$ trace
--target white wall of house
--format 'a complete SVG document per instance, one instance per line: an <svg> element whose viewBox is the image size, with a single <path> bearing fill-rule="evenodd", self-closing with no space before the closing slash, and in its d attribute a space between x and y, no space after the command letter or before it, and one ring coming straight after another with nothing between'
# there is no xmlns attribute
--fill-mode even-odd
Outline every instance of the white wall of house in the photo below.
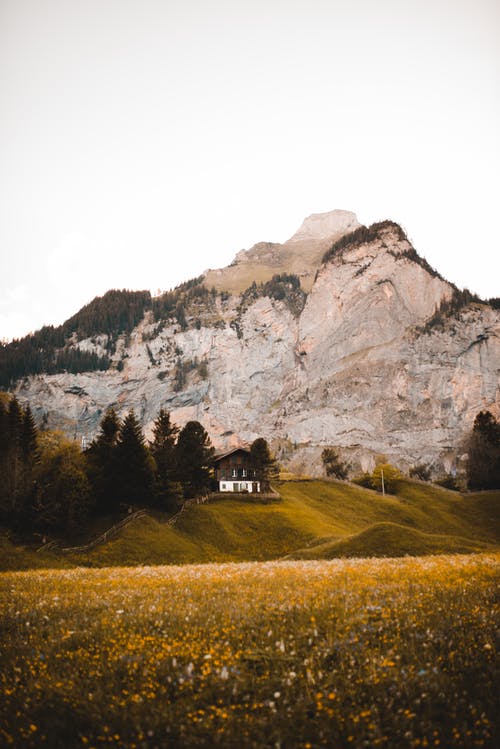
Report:
<svg viewBox="0 0 500 749"><path fill-rule="evenodd" d="M236 480L224 480L219 481L219 492L238 492L247 491L252 494L254 485L255 483L257 487L257 492L260 492L260 482L249 481L251 480L245 481L246 480L242 479Z"/></svg>

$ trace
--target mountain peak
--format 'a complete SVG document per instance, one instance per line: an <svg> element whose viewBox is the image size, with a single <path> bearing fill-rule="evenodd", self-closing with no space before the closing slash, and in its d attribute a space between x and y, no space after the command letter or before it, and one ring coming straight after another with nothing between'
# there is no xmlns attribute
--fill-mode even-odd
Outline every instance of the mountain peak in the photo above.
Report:
<svg viewBox="0 0 500 749"><path fill-rule="evenodd" d="M352 231L360 226L356 216L353 212L337 209L329 212L312 214L304 219L301 226L288 241L293 242L308 240L316 240L325 239L337 235L341 235Z"/></svg>

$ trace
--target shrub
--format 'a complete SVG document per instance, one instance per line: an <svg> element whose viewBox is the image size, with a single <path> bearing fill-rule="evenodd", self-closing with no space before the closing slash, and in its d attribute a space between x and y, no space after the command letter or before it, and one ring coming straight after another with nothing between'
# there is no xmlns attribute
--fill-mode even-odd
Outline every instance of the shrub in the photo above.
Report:
<svg viewBox="0 0 500 749"><path fill-rule="evenodd" d="M376 466L372 474L372 487L378 491L384 491L387 493L395 493L397 482L401 477L400 471L389 463L381 463Z"/></svg>
<svg viewBox="0 0 500 749"><path fill-rule="evenodd" d="M321 457L325 471L327 476L332 476L343 481L348 477L349 466L341 460L337 452L334 448L325 448L322 452Z"/></svg>
<svg viewBox="0 0 500 749"><path fill-rule="evenodd" d="M451 474L445 474L444 476L438 479L435 483L441 487L455 491L459 491L460 487L456 477Z"/></svg>
<svg viewBox="0 0 500 749"><path fill-rule="evenodd" d="M410 478L415 478L424 481L430 481L431 475L431 468L428 464L422 463L411 467L409 471Z"/></svg>

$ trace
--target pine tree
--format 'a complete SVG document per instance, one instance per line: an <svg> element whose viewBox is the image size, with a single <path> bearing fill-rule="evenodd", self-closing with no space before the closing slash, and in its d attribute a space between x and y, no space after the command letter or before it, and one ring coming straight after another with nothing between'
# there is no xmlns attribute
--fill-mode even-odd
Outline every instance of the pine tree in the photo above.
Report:
<svg viewBox="0 0 500 749"><path fill-rule="evenodd" d="M261 491L268 491L271 486L271 482L277 480L279 476L279 467L277 461L271 453L268 443L264 438L257 438L252 444L250 449L252 466L255 472L256 480L261 483Z"/></svg>
<svg viewBox="0 0 500 749"><path fill-rule="evenodd" d="M116 491L116 496L121 504L125 503L131 505L151 505L154 494L154 462L145 443L141 428L133 410L124 419L119 432L116 444L114 465L115 469Z"/></svg>
<svg viewBox="0 0 500 749"><path fill-rule="evenodd" d="M155 478L155 496L157 504L163 509L174 509L176 505L176 498L182 493L180 485L176 479L176 440L179 433L178 427L170 421L170 413L161 408L153 425L153 440L148 447L156 465Z"/></svg>
<svg viewBox="0 0 500 749"><path fill-rule="evenodd" d="M20 530L28 530L32 515L32 507L35 500L36 486L34 471L40 457L38 443L38 430L29 405L27 405L23 412L23 416L20 433L19 444L21 463L21 473L19 499L18 506L16 512L16 527Z"/></svg>
<svg viewBox="0 0 500 749"><path fill-rule="evenodd" d="M89 447L86 453L87 470L95 502L96 513L102 514L114 509L116 502L115 448L120 427L120 421L114 409L109 407L100 423L100 431Z"/></svg>
<svg viewBox="0 0 500 749"><path fill-rule="evenodd" d="M198 421L189 421L181 431L178 438L176 451L178 476L183 486L185 497L194 497L207 491L210 485L211 471L213 460L214 450L207 432Z"/></svg>
<svg viewBox="0 0 500 749"><path fill-rule="evenodd" d="M7 508L10 524L17 515L22 498L22 484L23 472L21 448L21 438L24 413L17 399L14 396L9 403L7 413L7 427L8 437L6 473L4 479L6 488Z"/></svg>
<svg viewBox="0 0 500 749"><path fill-rule="evenodd" d="M9 515L10 504L9 493L9 483L8 479L9 465L10 429L10 424L8 416L8 396L0 399L0 475L2 478L0 482L0 518L4 523ZM0 392L0 396L5 395Z"/></svg>

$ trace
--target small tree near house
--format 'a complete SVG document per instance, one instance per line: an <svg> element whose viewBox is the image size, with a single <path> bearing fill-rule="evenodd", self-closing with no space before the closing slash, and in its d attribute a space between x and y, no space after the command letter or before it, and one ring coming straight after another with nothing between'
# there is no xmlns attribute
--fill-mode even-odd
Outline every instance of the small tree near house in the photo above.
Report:
<svg viewBox="0 0 500 749"><path fill-rule="evenodd" d="M277 481L279 474L279 466L275 458L271 453L268 443L264 438L257 438L252 444L250 448L252 466L255 472L255 479L260 482L262 491L269 491L272 481Z"/></svg>
<svg viewBox="0 0 500 749"><path fill-rule="evenodd" d="M189 421L180 432L177 442L176 452L177 470L178 479L182 483L185 497L194 497L207 491L210 485L212 467L213 463L214 449L208 434L202 425L197 421Z"/></svg>

